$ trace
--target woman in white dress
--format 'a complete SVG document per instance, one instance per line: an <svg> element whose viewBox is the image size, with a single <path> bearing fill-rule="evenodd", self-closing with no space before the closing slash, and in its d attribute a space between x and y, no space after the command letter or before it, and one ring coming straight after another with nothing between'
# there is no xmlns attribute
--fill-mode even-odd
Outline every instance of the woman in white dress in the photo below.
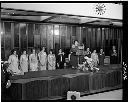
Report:
<svg viewBox="0 0 128 102"><path fill-rule="evenodd" d="M29 59L30 67L30 71L38 71L38 62L37 55L35 51L35 49L33 49L32 52L32 54L30 54Z"/></svg>
<svg viewBox="0 0 128 102"><path fill-rule="evenodd" d="M92 62L95 67L97 66L99 62L98 55L96 52L96 51L95 49L91 55L92 61Z"/></svg>
<svg viewBox="0 0 128 102"><path fill-rule="evenodd" d="M19 64L18 55L16 54L16 50L13 50L12 53L12 55L10 55L8 60L9 66L7 69L7 72L9 72L13 74L13 75L16 74L17 75L21 74L21 71L19 69Z"/></svg>
<svg viewBox="0 0 128 102"><path fill-rule="evenodd" d="M26 54L26 50L24 50L23 53L20 58L20 65L22 72L28 72L28 55Z"/></svg>
<svg viewBox="0 0 128 102"><path fill-rule="evenodd" d="M50 50L50 54L48 56L48 70L55 70L56 64L56 60L55 53L54 55L52 50Z"/></svg>
<svg viewBox="0 0 128 102"><path fill-rule="evenodd" d="M43 46L42 51L40 51L38 55L39 59L39 61L40 67L39 65L40 69L41 70L46 70L47 60L47 55L45 51L45 46L44 48Z"/></svg>

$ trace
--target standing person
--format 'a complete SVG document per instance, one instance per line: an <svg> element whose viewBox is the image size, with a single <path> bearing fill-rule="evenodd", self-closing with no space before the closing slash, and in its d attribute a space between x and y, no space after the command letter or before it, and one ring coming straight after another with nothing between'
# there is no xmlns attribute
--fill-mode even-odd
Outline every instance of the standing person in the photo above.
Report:
<svg viewBox="0 0 128 102"><path fill-rule="evenodd" d="M70 63L72 67L73 68L77 68L78 66L78 57L77 53L79 49L78 48L79 44L77 40L76 41L75 39L74 44L72 44L71 52L72 52L70 56Z"/></svg>
<svg viewBox="0 0 128 102"><path fill-rule="evenodd" d="M97 67L97 66L99 62L98 56L96 52L96 51L95 49L91 55L92 61L92 62L95 67Z"/></svg>
<svg viewBox="0 0 128 102"><path fill-rule="evenodd" d="M90 48L87 48L85 52L85 55L90 58L91 58L91 53Z"/></svg>
<svg viewBox="0 0 128 102"><path fill-rule="evenodd" d="M100 53L98 55L99 61L99 65L103 65L102 66L104 65L105 53L104 54L103 49L100 49Z"/></svg>
<svg viewBox="0 0 128 102"><path fill-rule="evenodd" d="M8 60L9 66L7 69L7 71L12 73L13 74L21 74L21 71L19 69L19 64L18 55L16 54L16 50L14 50L16 49L12 50L12 55L10 55Z"/></svg>
<svg viewBox="0 0 128 102"><path fill-rule="evenodd" d="M112 49L110 57L110 63L113 64L117 64L118 59L117 55L117 51L115 46L112 46Z"/></svg>
<svg viewBox="0 0 128 102"><path fill-rule="evenodd" d="M48 70L55 70L56 62L56 58L54 53L53 55L53 50L51 49L49 54L48 57Z"/></svg>
<svg viewBox="0 0 128 102"><path fill-rule="evenodd" d="M29 59L30 67L30 71L38 71L38 67L37 69L38 65L38 62L37 55L34 48L33 50L32 48L32 54L30 54Z"/></svg>
<svg viewBox="0 0 128 102"><path fill-rule="evenodd" d="M60 69L64 69L64 64L65 60L64 56L64 52L62 52L62 49L59 49L59 52L57 56L57 68Z"/></svg>
<svg viewBox="0 0 128 102"><path fill-rule="evenodd" d="M40 51L38 55L39 59L39 61L40 67L39 65L40 69L41 70L46 70L47 60L47 55L45 51L45 47L43 47L41 51Z"/></svg>
<svg viewBox="0 0 128 102"><path fill-rule="evenodd" d="M23 53L20 58L20 66L22 71L24 72L28 72L28 56L26 52L26 50L24 50Z"/></svg>

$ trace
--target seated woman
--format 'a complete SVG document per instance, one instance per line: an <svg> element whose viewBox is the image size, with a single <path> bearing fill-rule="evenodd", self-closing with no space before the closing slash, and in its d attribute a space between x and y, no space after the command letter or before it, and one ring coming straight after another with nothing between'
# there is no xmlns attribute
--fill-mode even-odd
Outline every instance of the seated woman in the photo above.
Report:
<svg viewBox="0 0 128 102"><path fill-rule="evenodd" d="M104 65L105 53L104 54L103 49L100 49L100 53L98 55L99 61L99 65L103 65L102 66Z"/></svg>
<svg viewBox="0 0 128 102"><path fill-rule="evenodd" d="M56 58L54 53L53 55L53 50L51 49L49 54L48 57L48 70L55 70L56 68Z"/></svg>
<svg viewBox="0 0 128 102"><path fill-rule="evenodd" d="M92 71L93 69L92 59L86 56L84 57L85 59L85 63L84 61L85 67L89 67L85 69L89 70L88 69L90 68Z"/></svg>
<svg viewBox="0 0 128 102"><path fill-rule="evenodd" d="M92 61L94 66L97 67L97 66L99 62L98 56L96 52L96 51L95 49L91 55Z"/></svg>
<svg viewBox="0 0 128 102"><path fill-rule="evenodd" d="M22 74L21 70L19 70L19 64L18 55L16 54L16 50L14 50L16 49L12 50L12 55L10 55L8 60L9 66L7 69L7 72L9 72L13 75L17 74L16 75Z"/></svg>
<svg viewBox="0 0 128 102"><path fill-rule="evenodd" d="M28 56L26 52L26 50L24 50L23 53L20 58L20 66L23 73L26 72L28 72Z"/></svg>
<svg viewBox="0 0 128 102"><path fill-rule="evenodd" d="M95 70L98 71L100 69L96 67L95 68L93 61L93 59L86 56L84 57L86 61L84 63L86 71L87 70L91 70L91 71Z"/></svg>
<svg viewBox="0 0 128 102"><path fill-rule="evenodd" d="M62 52L62 49L59 49L59 52L57 56L57 68L60 69L64 69L64 63L65 61L64 52Z"/></svg>
<svg viewBox="0 0 128 102"><path fill-rule="evenodd" d="M47 55L45 51L45 46L44 48L43 46L42 51L40 51L38 55L39 59L39 66L40 64L39 68L40 66L40 70L46 70L47 60Z"/></svg>
<svg viewBox="0 0 128 102"><path fill-rule="evenodd" d="M30 54L29 59L30 67L30 71L38 71L38 62L37 55L34 48L33 50L32 48L32 54Z"/></svg>

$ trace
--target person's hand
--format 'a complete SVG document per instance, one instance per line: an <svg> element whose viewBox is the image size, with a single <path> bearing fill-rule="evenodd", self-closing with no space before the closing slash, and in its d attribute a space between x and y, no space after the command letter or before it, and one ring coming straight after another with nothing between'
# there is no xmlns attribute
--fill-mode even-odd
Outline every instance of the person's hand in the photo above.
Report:
<svg viewBox="0 0 128 102"><path fill-rule="evenodd" d="M11 75L14 75L13 71L9 69L7 69L7 72L11 73Z"/></svg>
<svg viewBox="0 0 128 102"><path fill-rule="evenodd" d="M4 61L4 64L9 63L8 61Z"/></svg>
<svg viewBox="0 0 128 102"><path fill-rule="evenodd" d="M66 63L64 63L64 66L66 66Z"/></svg>
<svg viewBox="0 0 128 102"><path fill-rule="evenodd" d="M59 67L59 64L57 62L57 67Z"/></svg>
<svg viewBox="0 0 128 102"><path fill-rule="evenodd" d="M11 70L7 68L7 72L10 72L11 74Z"/></svg>
<svg viewBox="0 0 128 102"><path fill-rule="evenodd" d="M6 88L9 88L11 85L10 79L9 81L8 79L6 86Z"/></svg>

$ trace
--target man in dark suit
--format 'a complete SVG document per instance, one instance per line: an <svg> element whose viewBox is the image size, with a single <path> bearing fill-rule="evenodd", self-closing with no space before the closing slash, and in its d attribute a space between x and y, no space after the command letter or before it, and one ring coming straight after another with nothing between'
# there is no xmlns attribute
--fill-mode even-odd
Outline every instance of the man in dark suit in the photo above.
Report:
<svg viewBox="0 0 128 102"><path fill-rule="evenodd" d="M98 55L99 61L99 65L103 65L102 66L104 65L105 53L104 53L102 48L101 47L100 52Z"/></svg>
<svg viewBox="0 0 128 102"><path fill-rule="evenodd" d="M118 62L117 63L118 60L117 51L115 46L112 46L112 49L110 57L110 64L117 64Z"/></svg>
<svg viewBox="0 0 128 102"><path fill-rule="evenodd" d="M61 48L60 47L59 52L57 56L57 69L64 69L64 65L65 61L64 52L63 53Z"/></svg>

